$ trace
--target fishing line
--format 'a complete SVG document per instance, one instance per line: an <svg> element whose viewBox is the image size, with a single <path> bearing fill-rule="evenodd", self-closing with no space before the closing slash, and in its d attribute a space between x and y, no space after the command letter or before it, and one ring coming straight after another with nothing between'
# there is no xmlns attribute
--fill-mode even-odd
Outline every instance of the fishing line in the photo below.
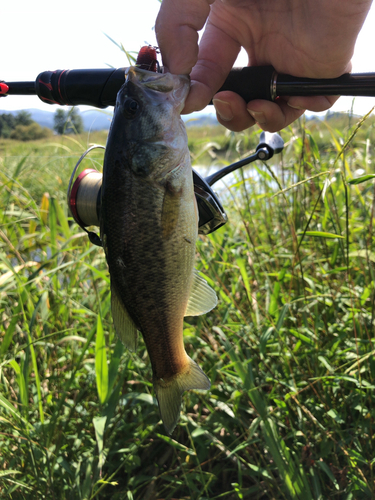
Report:
<svg viewBox="0 0 375 500"><path fill-rule="evenodd" d="M79 188L79 183L75 182L72 190L73 180L76 172L79 166L82 161L92 150L97 149L105 149L105 147L101 145L93 145L84 152L79 159L75 166L71 175L67 192L67 203L70 210L72 216L78 225L87 233L91 243L98 246L102 247L102 242L99 236L95 233L91 231L88 231L79 217L76 205L76 195ZM96 171L95 169L91 169L92 171ZM100 192L97 194L100 195Z"/></svg>

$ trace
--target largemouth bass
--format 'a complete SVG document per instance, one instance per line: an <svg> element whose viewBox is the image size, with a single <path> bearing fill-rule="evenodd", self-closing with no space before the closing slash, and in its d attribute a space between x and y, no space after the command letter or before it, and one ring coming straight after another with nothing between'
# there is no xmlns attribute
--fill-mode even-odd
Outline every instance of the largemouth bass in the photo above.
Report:
<svg viewBox="0 0 375 500"><path fill-rule="evenodd" d="M152 365L154 387L162 419L167 431L172 432L179 418L182 394L186 389L210 389L210 382L204 373L185 351L183 340L183 316L202 314L212 309L217 303L216 294L194 270L195 245L198 234L198 217L193 185L192 171L185 127L180 116L190 85L188 76L156 73L132 67L127 70L125 83L119 91L105 154L103 173L101 212L101 235L110 272L112 314L117 335L129 349L136 350L138 330L142 333Z"/></svg>

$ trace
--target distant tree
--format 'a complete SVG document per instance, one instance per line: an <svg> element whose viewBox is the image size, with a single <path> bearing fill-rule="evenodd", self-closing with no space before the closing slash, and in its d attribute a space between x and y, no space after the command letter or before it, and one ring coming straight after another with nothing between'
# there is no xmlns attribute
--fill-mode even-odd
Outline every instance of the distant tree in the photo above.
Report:
<svg viewBox="0 0 375 500"><path fill-rule="evenodd" d="M18 126L27 127L32 127L33 125L37 125L37 123L33 121L29 112L23 110L14 115L9 113L0 115L0 137L5 138L14 138L13 133ZM33 129L35 133L37 129L35 128L29 129L31 134ZM39 133L35 135L40 135ZM23 138L19 140L24 140Z"/></svg>
<svg viewBox="0 0 375 500"><path fill-rule="evenodd" d="M0 117L0 137L7 138L9 137L12 130L14 129L15 125L15 119L14 115L10 114L1 114Z"/></svg>
<svg viewBox="0 0 375 500"><path fill-rule="evenodd" d="M15 126L20 125L25 126L29 126L33 123L35 123L32 119L31 115L28 111L22 110L23 111L19 111L15 117Z"/></svg>
<svg viewBox="0 0 375 500"><path fill-rule="evenodd" d="M66 124L66 116L65 112L62 108L58 108L55 113L54 116L54 129L57 134L61 135L64 133Z"/></svg>
<svg viewBox="0 0 375 500"><path fill-rule="evenodd" d="M36 140L48 137L48 136L52 135L52 131L45 127L41 127L37 122L31 121L30 125L17 125L11 132L9 138L11 139L23 141Z"/></svg>
<svg viewBox="0 0 375 500"><path fill-rule="evenodd" d="M58 108L54 116L54 129L56 133L60 135L64 134L73 133L81 133L83 130L83 121L81 116L76 108L72 108L72 109L66 112L62 108Z"/></svg>
<svg viewBox="0 0 375 500"><path fill-rule="evenodd" d="M72 109L69 114L69 118L74 132L79 133L83 132L83 122L82 118L77 109L78 108L72 108Z"/></svg>

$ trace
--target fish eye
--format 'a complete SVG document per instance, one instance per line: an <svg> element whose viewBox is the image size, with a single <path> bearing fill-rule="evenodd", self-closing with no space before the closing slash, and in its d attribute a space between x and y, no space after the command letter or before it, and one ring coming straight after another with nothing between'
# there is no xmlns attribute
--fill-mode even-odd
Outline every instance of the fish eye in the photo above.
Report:
<svg viewBox="0 0 375 500"><path fill-rule="evenodd" d="M129 118L133 118L136 115L139 108L139 103L135 100L131 98L127 98L124 102L123 107L123 109L125 113Z"/></svg>

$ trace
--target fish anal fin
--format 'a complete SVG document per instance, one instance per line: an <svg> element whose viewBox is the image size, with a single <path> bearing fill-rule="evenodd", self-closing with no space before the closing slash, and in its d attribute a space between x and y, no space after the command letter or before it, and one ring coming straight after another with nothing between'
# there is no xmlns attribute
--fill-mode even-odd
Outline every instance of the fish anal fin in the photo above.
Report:
<svg viewBox="0 0 375 500"><path fill-rule="evenodd" d="M215 292L208 284L203 277L202 278L195 269L193 275L193 280L189 298L186 311L184 316L196 316L207 313L214 308L217 304L217 297Z"/></svg>
<svg viewBox="0 0 375 500"><path fill-rule="evenodd" d="M112 315L116 333L119 338L125 346L131 351L135 351L137 347L137 328L134 322L130 316L128 312L120 300L114 287L115 286L111 286L111 303Z"/></svg>
<svg viewBox="0 0 375 500"><path fill-rule="evenodd" d="M161 379L158 380L154 379L154 387L159 406L160 413L163 423L168 434L172 433L179 419L182 399L182 395L184 391L193 389L200 390L209 390L211 385L208 378L195 362L187 356L188 362L184 370L177 374L167 380Z"/></svg>

